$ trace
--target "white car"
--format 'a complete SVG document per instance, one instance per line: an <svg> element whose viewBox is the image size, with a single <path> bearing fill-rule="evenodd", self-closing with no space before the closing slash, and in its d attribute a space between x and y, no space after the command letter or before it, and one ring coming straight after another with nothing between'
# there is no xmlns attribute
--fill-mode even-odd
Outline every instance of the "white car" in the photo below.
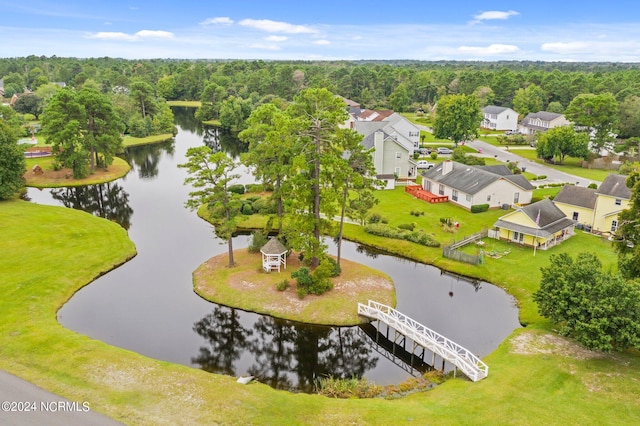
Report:
<svg viewBox="0 0 640 426"><path fill-rule="evenodd" d="M433 167L434 167L434 163L431 163L425 160L421 160L417 161L417 168L420 169L429 169Z"/></svg>

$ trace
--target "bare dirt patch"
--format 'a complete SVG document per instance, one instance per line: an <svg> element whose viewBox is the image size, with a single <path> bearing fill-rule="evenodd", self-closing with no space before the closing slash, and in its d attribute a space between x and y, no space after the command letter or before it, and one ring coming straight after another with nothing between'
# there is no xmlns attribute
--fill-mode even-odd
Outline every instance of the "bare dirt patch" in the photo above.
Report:
<svg viewBox="0 0 640 426"><path fill-rule="evenodd" d="M603 358L607 357L607 354L587 349L576 343L564 337L548 333L534 332L523 331L519 334L510 340L512 353L526 355L545 354L556 355L581 360Z"/></svg>
<svg viewBox="0 0 640 426"><path fill-rule="evenodd" d="M270 315L281 318L310 323L333 325L352 325L362 323L363 319L357 316L357 302L366 303L370 299L395 307L395 288L392 281L386 274L357 263L342 259L342 274L332 280L334 289L320 296L308 295L301 299L296 292L295 279L291 279L291 273L303 266L295 254L287 257L287 269L267 273L262 270L260 253L252 254L244 249L234 251L235 267L228 268L228 257L226 253L209 259L194 272L194 289L199 295L208 300L228 306ZM289 287L283 291L277 290L277 284L285 280L289 281Z"/></svg>

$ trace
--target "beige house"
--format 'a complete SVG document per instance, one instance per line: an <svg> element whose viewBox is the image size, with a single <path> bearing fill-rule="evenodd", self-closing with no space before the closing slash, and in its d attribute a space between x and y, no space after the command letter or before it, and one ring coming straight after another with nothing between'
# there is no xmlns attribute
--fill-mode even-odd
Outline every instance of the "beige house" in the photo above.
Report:
<svg viewBox="0 0 640 426"><path fill-rule="evenodd" d="M618 214L628 207L631 194L630 190L626 185L626 176L622 175L610 174L597 189L590 189L566 184L554 199L554 203L568 217L578 222L579 226L590 232L601 234L614 233L618 227Z"/></svg>
<svg viewBox="0 0 640 426"><path fill-rule="evenodd" d="M560 243L573 235L575 222L567 217L551 200L545 199L518 209L499 218L494 225L494 230L491 234L494 238L544 250Z"/></svg>
<svg viewBox="0 0 640 426"><path fill-rule="evenodd" d="M545 132L552 128L569 125L571 125L571 122L567 120L563 114L554 113L543 111L535 113L529 113L520 123L518 129L523 135L532 135L541 132Z"/></svg>
<svg viewBox="0 0 640 426"><path fill-rule="evenodd" d="M447 196L450 202L470 210L473 205L489 204L489 208L501 208L505 205L510 206L517 206L530 204L534 187L523 175L515 175L505 166L472 166L463 164L450 160L446 160L426 171L422 172L422 185L424 190L438 196Z"/></svg>
<svg viewBox="0 0 640 426"><path fill-rule="evenodd" d="M366 149L372 149L373 160L375 171L378 176L390 175L400 178L415 178L416 169L416 164L412 157L413 149L412 145L394 135L391 135L382 130L378 130L365 137L361 143Z"/></svg>

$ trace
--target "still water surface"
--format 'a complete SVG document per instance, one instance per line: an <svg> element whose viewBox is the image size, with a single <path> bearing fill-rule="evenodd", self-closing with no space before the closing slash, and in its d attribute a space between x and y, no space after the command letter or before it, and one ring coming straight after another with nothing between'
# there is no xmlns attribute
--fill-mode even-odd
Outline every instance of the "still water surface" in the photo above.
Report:
<svg viewBox="0 0 640 426"><path fill-rule="evenodd" d="M128 149L125 156L133 168L126 177L112 183L83 188L68 188L47 190L29 189L28 195L33 202L79 208L116 221L127 229L138 250L138 255L129 262L101 277L77 293L59 311L58 318L62 325L81 334L158 359L234 376L249 374L276 388L307 392L312 391L314 378L329 375L337 377L362 377L380 384L398 383L417 372L402 362L389 360L360 327L326 327L301 324L221 306L201 299L192 290L192 271L209 258L225 252L227 246L214 237L211 226L183 207L190 189L182 185L187 173L176 165L185 161L186 149L205 143L235 156L243 148L231 139L222 139L216 129L204 129L194 125L183 111L176 111L179 132L174 140L163 144ZM514 299L497 287L483 282L474 283L445 274L434 267L375 252L353 243L345 242L342 257L369 265L390 275L396 285L398 310L481 356L489 355L519 324ZM247 236L237 236L234 242L234 248L247 247ZM253 183L251 175L244 169L239 183ZM424 359L431 361L430 353Z"/></svg>

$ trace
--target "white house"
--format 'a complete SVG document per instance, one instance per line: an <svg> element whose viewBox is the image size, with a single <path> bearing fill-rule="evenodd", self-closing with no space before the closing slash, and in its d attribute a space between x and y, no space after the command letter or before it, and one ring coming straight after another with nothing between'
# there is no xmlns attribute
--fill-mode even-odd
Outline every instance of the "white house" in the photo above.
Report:
<svg viewBox="0 0 640 426"><path fill-rule="evenodd" d="M487 106L482 109L484 117L480 127L492 130L516 130L518 127L518 113L511 109L511 108L495 106Z"/></svg>
<svg viewBox="0 0 640 426"><path fill-rule="evenodd" d="M423 189L433 194L448 197L449 201L469 210L474 205L489 204L489 208L500 208L505 205L512 206L526 205L531 202L534 186L522 175L513 175L506 166L471 166L447 160L422 173L422 183Z"/></svg>
<svg viewBox="0 0 640 426"><path fill-rule="evenodd" d="M535 113L530 113L523 119L519 125L519 131L525 135L532 135L538 132L545 132L549 129L562 126L571 125L571 122L567 120L563 114L554 113L543 111Z"/></svg>

